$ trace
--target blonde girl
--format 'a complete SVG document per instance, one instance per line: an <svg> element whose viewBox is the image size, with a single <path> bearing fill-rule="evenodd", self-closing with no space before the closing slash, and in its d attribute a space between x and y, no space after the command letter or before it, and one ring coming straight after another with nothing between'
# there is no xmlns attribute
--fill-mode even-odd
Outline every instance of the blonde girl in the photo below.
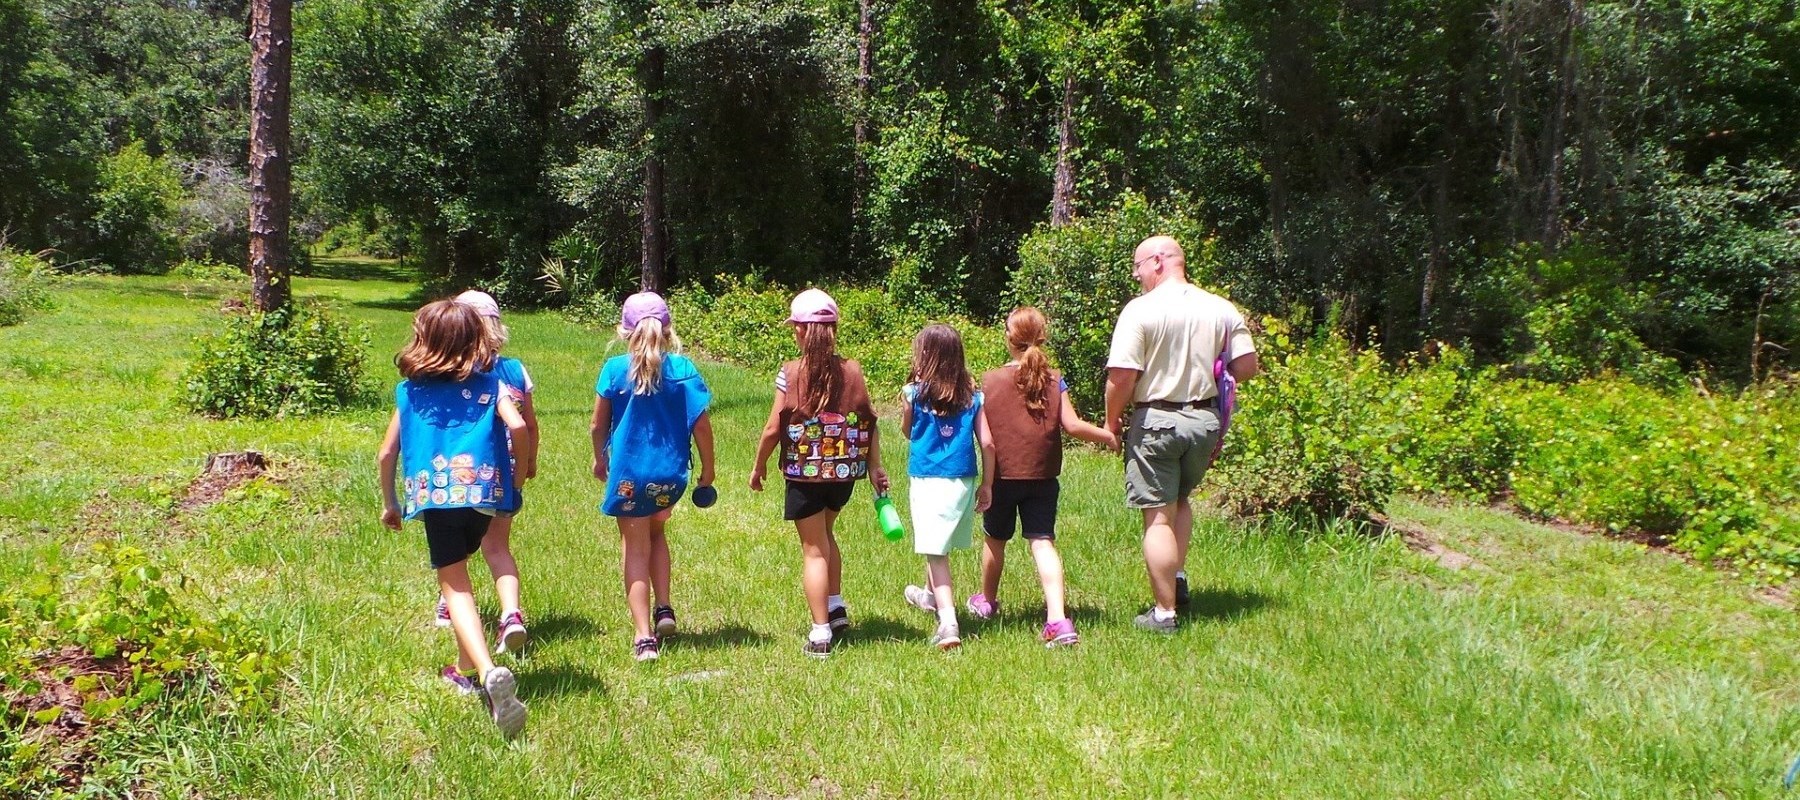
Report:
<svg viewBox="0 0 1800 800"><path fill-rule="evenodd" d="M677 631L677 622L670 593L671 561L665 529L674 506L688 488L692 453L697 448L701 465L696 487L708 487L714 483L714 443L708 410L712 394L692 361L678 352L680 345L666 301L652 292L631 295L623 305L618 335L626 342L628 353L607 359L598 378L591 433L594 456L593 475L606 486L600 510L617 521L621 537L623 585L634 628L633 653L638 662L658 659L663 641Z"/></svg>
<svg viewBox="0 0 1800 800"><path fill-rule="evenodd" d="M501 614L498 624L499 652L519 652L529 641L520 599L520 584L517 564L510 548L510 535L514 519L523 504L523 492L513 492L505 508L495 509L481 547L481 553L495 582L496 593L501 603ZM531 439L535 453L539 428L532 397L534 384L521 361L499 354L509 338L509 332L501 321L498 304L490 294L470 289L457 296L454 301L474 309L480 316L494 355L492 370L501 381L502 389L516 405L526 425L525 435ZM517 461L520 444L509 436L509 452L513 453L514 467L527 478L535 478L536 464ZM450 627L447 603L440 596L434 621L438 627Z"/></svg>

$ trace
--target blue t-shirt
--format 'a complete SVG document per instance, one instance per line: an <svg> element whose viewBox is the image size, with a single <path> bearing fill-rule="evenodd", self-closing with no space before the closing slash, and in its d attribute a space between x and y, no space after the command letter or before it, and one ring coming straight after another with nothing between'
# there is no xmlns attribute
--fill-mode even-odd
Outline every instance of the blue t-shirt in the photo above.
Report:
<svg viewBox="0 0 1800 800"><path fill-rule="evenodd" d="M400 423L401 466L404 477L403 509L408 520L424 510L438 508L471 508L509 510L515 506L511 465L505 451L505 428L498 418L501 384L495 373L476 373L466 380L403 380L395 390Z"/></svg>
<svg viewBox="0 0 1800 800"><path fill-rule="evenodd" d="M912 419L908 434L910 445L908 457L908 474L913 477L942 477L957 478L977 476L975 419L983 404L983 395L979 390L975 392L969 407L949 415L937 415L929 405L918 400L919 388L916 383L909 383L903 389L904 399L911 405Z"/></svg>
<svg viewBox="0 0 1800 800"><path fill-rule="evenodd" d="M662 380L657 391L646 394L635 394L628 355L614 356L605 362L596 384L596 393L610 401L611 416L608 440L608 481L600 510L610 516L637 517L653 515L672 506L684 493L689 479L692 428L711 403L711 393L693 362L683 355L666 354L662 363Z"/></svg>

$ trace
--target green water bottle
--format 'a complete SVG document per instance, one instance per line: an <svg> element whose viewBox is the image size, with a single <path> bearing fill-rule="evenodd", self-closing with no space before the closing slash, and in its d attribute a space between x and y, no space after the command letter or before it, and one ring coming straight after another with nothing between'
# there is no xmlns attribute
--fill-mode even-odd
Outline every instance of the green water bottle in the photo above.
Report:
<svg viewBox="0 0 1800 800"><path fill-rule="evenodd" d="M900 515L892 499L884 492L877 495L874 501L878 526L885 537L890 541L899 541L904 537L905 531Z"/></svg>

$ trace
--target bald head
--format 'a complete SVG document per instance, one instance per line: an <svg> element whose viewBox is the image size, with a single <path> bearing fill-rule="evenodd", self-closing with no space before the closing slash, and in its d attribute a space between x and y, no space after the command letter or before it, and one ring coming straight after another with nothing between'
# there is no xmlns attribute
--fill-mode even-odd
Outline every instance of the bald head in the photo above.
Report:
<svg viewBox="0 0 1800 800"><path fill-rule="evenodd" d="M1185 254L1174 238L1164 235L1148 237L1136 247L1133 257L1133 275L1145 292L1151 291L1170 279L1185 281Z"/></svg>

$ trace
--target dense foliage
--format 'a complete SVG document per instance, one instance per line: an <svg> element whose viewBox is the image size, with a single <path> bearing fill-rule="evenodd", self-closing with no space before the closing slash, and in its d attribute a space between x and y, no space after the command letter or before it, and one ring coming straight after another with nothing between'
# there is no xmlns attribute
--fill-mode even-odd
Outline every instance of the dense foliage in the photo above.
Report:
<svg viewBox="0 0 1800 800"><path fill-rule="evenodd" d="M289 307L267 313L240 309L224 316L221 330L201 340L185 376L185 402L196 412L219 417L260 417L301 415L338 409L365 394L365 360L370 346L367 332L326 308L315 304L297 303Z"/></svg>
<svg viewBox="0 0 1800 800"><path fill-rule="evenodd" d="M877 282L926 312L997 316L1021 278L1074 248L1045 223L1103 226L1149 217L1174 221L1192 246L1205 239L1216 276L1260 314L1298 308L1394 358L1440 340L1550 380L1700 368L1737 381L1783 371L1800 327L1800 16L1783 1L1402 0L1375 7L1325 0L1172 4L1109 0L979 3L633 0L311 0L298 8L294 107L302 236L346 225L326 244L418 259L433 285L487 285L509 302L560 304L635 287L647 241L661 242L663 275L677 285L723 275L795 285L822 280ZM128 269L160 269L180 257L240 258L246 51L240 2L3 0L0 20L0 223L18 231L17 244ZM1128 235L1078 248L1122 260Z"/></svg>
<svg viewBox="0 0 1800 800"><path fill-rule="evenodd" d="M50 307L51 301L49 287L55 275L48 261L40 255L20 252L4 246L0 241L0 326L22 323L29 314Z"/></svg>

